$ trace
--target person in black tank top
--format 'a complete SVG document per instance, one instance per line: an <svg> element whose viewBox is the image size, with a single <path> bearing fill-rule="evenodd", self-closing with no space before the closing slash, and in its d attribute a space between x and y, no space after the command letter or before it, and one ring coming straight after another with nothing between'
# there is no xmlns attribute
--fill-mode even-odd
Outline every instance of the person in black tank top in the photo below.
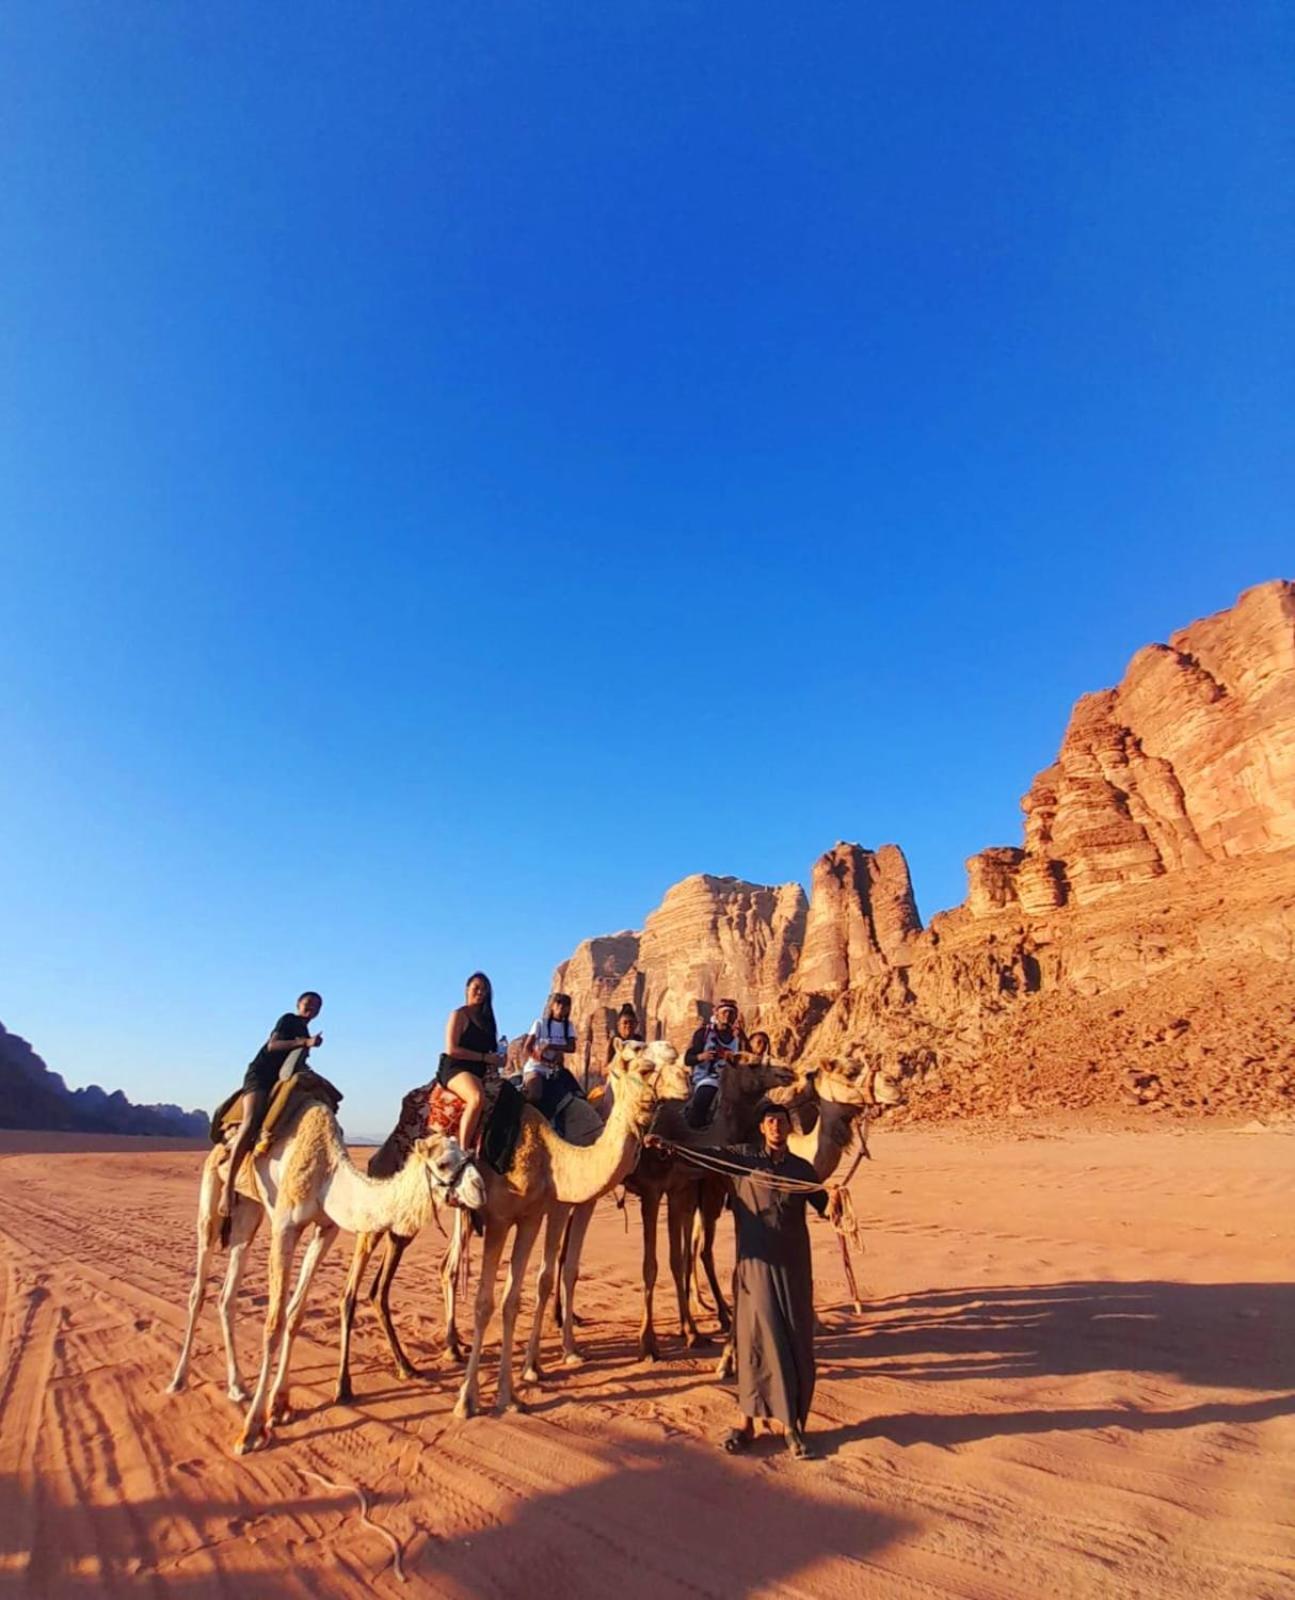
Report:
<svg viewBox="0 0 1295 1600"><path fill-rule="evenodd" d="M464 1104L459 1133L459 1142L465 1151L472 1151L480 1124L483 1095L481 1084L488 1068L502 1066L502 1058L497 1052L498 1034L493 1011L491 983L484 973L476 972L468 979L465 988L466 1004L451 1013L447 1021L445 1051L440 1061L436 1080L461 1098Z"/></svg>

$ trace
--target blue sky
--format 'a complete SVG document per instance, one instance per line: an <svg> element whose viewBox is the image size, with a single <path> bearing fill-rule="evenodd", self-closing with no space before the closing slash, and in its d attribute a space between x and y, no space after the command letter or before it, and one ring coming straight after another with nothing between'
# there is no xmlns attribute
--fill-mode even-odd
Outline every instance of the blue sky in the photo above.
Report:
<svg viewBox="0 0 1295 1600"><path fill-rule="evenodd" d="M429 1076L464 975L489 970L508 1032L530 1020L555 964L585 935L639 924L670 883L695 870L804 882L813 858L840 837L904 846L925 916L962 898L967 854L1021 837L1017 798L1055 751L1074 697L1117 680L1131 652L1269 577L1292 574L1290 23L1278 5L549 5L108 6L19 0L0 15L0 1017L76 1084L94 1080L141 1098L208 1104L235 1082L273 1017L307 985L326 993L324 1067L348 1090L348 1125L380 1132L404 1088Z"/></svg>

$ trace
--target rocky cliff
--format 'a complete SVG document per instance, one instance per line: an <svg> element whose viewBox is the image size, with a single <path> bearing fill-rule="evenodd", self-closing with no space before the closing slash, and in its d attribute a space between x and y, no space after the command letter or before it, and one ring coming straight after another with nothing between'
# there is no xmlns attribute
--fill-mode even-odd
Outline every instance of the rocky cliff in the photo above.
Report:
<svg viewBox="0 0 1295 1600"><path fill-rule="evenodd" d="M1270 1109L1295 1102L1295 583L1272 582L1246 592L1234 607L1137 653L1117 688L1084 696L1075 707L1055 763L1037 776L1023 800L1024 843L985 849L968 862L968 900L922 928L901 849L839 844L814 863L809 902L795 883L774 888L700 874L675 885L641 931L587 941L557 972L599 1069L616 1007L633 1002L652 1035L682 1039L722 992L738 998L748 1025L764 1024L785 1056L866 1048L904 1070L914 1115L1112 1103L1187 1110Z"/></svg>
<svg viewBox="0 0 1295 1600"><path fill-rule="evenodd" d="M27 1041L0 1026L0 1128L131 1134L202 1138L208 1134L208 1117L201 1111L187 1112L174 1105L135 1106L119 1091L108 1092L96 1085L70 1091L59 1074L52 1072Z"/></svg>

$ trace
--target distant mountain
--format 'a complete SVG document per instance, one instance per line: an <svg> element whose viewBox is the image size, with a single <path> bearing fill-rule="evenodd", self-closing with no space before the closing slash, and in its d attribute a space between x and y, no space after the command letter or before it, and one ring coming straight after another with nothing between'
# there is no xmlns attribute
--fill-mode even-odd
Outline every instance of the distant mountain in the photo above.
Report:
<svg viewBox="0 0 1295 1600"><path fill-rule="evenodd" d="M208 1131L208 1115L200 1110L188 1111L171 1104L134 1106L120 1090L109 1092L96 1085L70 1091L60 1075L52 1071L26 1040L0 1026L0 1128L129 1134L174 1137L204 1137Z"/></svg>

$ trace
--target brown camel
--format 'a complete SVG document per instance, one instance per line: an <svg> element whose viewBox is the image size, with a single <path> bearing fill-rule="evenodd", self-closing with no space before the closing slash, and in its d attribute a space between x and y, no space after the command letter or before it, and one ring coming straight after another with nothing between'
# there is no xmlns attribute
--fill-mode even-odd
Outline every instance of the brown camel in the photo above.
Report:
<svg viewBox="0 0 1295 1600"><path fill-rule="evenodd" d="M314 1272L342 1227L357 1233L393 1230L415 1234L430 1214L435 1194L447 1203L454 1192L466 1206L476 1206L484 1199L478 1175L453 1139L438 1133L416 1143L413 1159L390 1179L374 1179L360 1172L349 1160L335 1116L319 1103L310 1103L292 1120L273 1150L250 1160L257 1192L270 1219L269 1290L260 1375L236 1449L241 1454L266 1442L290 1364L292 1344L304 1312ZM294 1256L303 1231L312 1223L316 1226L289 1303L288 1288Z"/></svg>
<svg viewBox="0 0 1295 1600"><path fill-rule="evenodd" d="M477 1367L481 1358L475 1324L480 1319L483 1294L487 1296L486 1322L493 1308L494 1281L508 1231L517 1229L503 1306L505 1345L501 1358L498 1410L512 1406L511 1353L518 1297L540 1224L550 1218L539 1280L538 1324L553 1282L554 1260L566 1219L573 1209L591 1208L597 1197L619 1182L634 1159L654 1103L656 1073L677 1058L672 1046L637 1046L618 1057L612 1072L625 1101L620 1118L594 1119L589 1107L588 1127L569 1114L568 1127L577 1126L579 1138L559 1137L535 1108L526 1105L510 1172L505 1177L483 1164L486 1218L483 1260L473 1321ZM469 1238L462 1213L457 1216L453 1239L441 1265L447 1350L457 1359L470 1362L459 1402L460 1414L471 1414L476 1408L476 1377L471 1354L460 1345L455 1319L455 1293L460 1262ZM399 1376L416 1375L399 1344L389 1309L390 1286L412 1236L392 1229L386 1233L386 1252L373 1290ZM350 1399L349 1348L354 1306L364 1268L383 1233L359 1235L342 1303L342 1333L337 1391L338 1400ZM527 1376L538 1374L537 1347L528 1351ZM573 1288L579 1257L566 1268ZM425 1093L417 1090L405 1103Z"/></svg>
<svg viewBox="0 0 1295 1600"><path fill-rule="evenodd" d="M594 1143L578 1147L559 1137L535 1108L527 1106L511 1168L506 1176L484 1167L486 1216L481 1268L474 1305L473 1339L454 1414L463 1419L477 1413L480 1360L484 1336L494 1308L496 1276L509 1233L515 1235L503 1302L497 1411L519 1408L512 1391L512 1353L516 1319L525 1272L541 1224L549 1221L537 1287L536 1328L542 1324L568 1208L590 1202L622 1181L633 1167L656 1105L656 1079L661 1068L673 1064L678 1054L665 1041L645 1046L623 1047L610 1068L616 1103ZM539 1340L535 1333L528 1356L528 1370L533 1369Z"/></svg>
<svg viewBox="0 0 1295 1600"><path fill-rule="evenodd" d="M647 1151L625 1185L639 1197L643 1235L643 1311L639 1339L639 1358L657 1360L660 1354L654 1324L654 1293L657 1276L657 1221L663 1197L666 1203L669 1260L678 1302L681 1338L689 1349L709 1341L699 1330L691 1306L690 1278L692 1222L700 1201L701 1181L697 1172L666 1153ZM696 1150L743 1141L755 1135L754 1112L765 1093L792 1080L790 1069L772 1064L730 1066L721 1069L718 1107L711 1125L702 1131L688 1127L683 1114L689 1091L687 1073L681 1071L668 1086L664 1078L659 1087L663 1099L650 1130L656 1135Z"/></svg>

